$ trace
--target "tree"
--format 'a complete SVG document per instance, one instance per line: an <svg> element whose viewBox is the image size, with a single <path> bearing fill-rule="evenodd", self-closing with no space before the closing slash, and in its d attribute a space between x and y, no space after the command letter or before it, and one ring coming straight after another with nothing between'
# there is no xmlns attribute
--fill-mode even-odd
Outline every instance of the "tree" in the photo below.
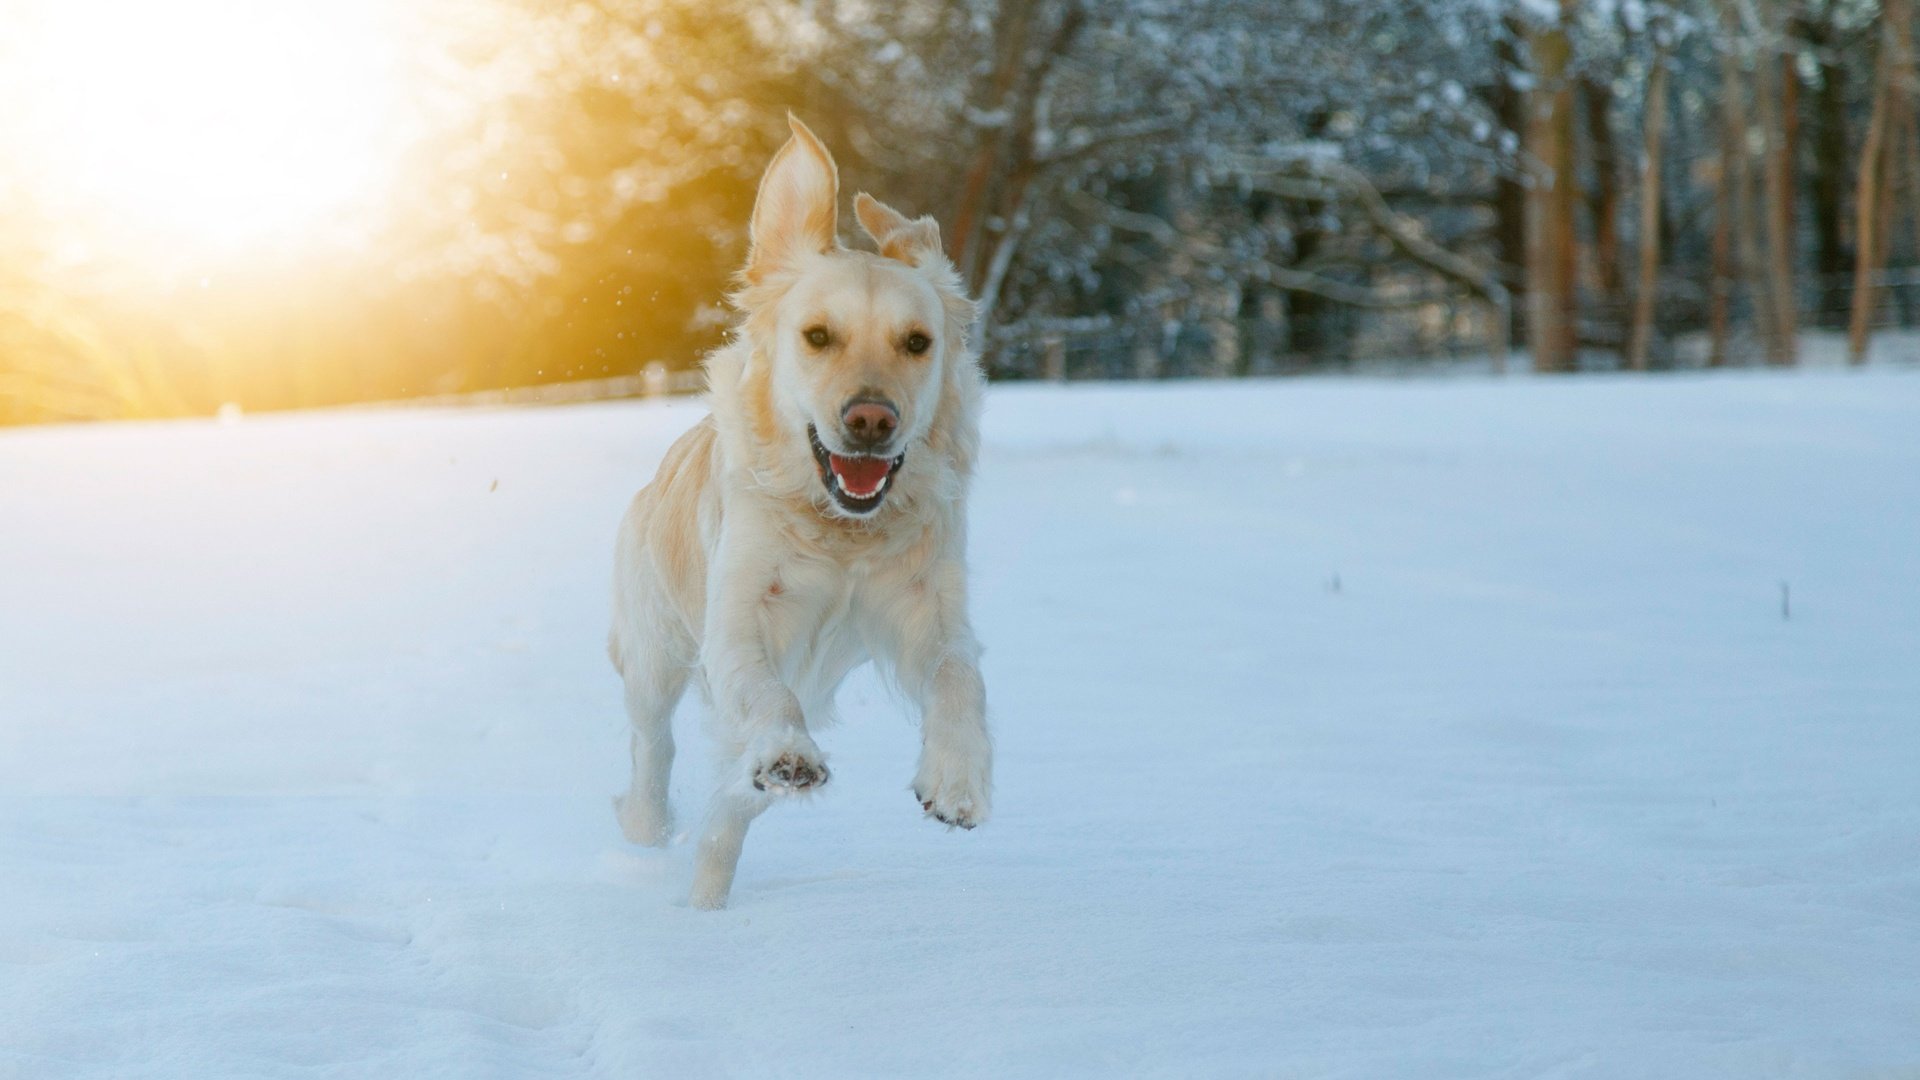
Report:
<svg viewBox="0 0 1920 1080"><path fill-rule="evenodd" d="M1901 137L1916 89L1911 29L1911 11L1908 0L1887 0L1883 14L1875 94L1868 131L1859 164L1856 203L1856 257L1849 334L1849 359L1855 366L1866 361L1871 322L1878 297L1876 277L1884 266L1894 224L1891 212L1896 154L1890 149Z"/></svg>
<svg viewBox="0 0 1920 1080"><path fill-rule="evenodd" d="M1657 293L1660 252L1660 226L1663 188L1662 167L1666 125L1671 24L1664 11L1657 12L1649 26L1653 55L1645 103L1644 140L1640 177L1639 259L1635 303L1627 353L1627 367L1640 372L1647 369Z"/></svg>
<svg viewBox="0 0 1920 1080"><path fill-rule="evenodd" d="M1538 79L1530 103L1526 143L1528 154L1541 165L1528 197L1528 254L1529 340L1536 372L1573 371L1577 360L1576 233L1574 210L1576 158L1575 154L1571 24L1577 11L1577 0L1559 0L1557 18L1532 26L1529 43Z"/></svg>

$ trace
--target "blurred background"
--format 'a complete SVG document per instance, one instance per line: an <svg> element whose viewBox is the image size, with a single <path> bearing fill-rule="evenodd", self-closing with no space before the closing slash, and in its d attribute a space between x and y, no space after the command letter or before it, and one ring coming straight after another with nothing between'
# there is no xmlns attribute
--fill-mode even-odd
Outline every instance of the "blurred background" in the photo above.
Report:
<svg viewBox="0 0 1920 1080"><path fill-rule="evenodd" d="M693 387L699 356L724 334L726 278L742 256L754 181L794 110L839 156L844 191L870 189L909 212L934 214L982 310L986 361L996 379L1235 377L1373 365L1456 364L1549 371L1831 362L1907 354L1898 330L1920 317L1920 155L1909 0L1524 0L389 0L0 0L0 423L184 415L508 391L595 398Z"/></svg>

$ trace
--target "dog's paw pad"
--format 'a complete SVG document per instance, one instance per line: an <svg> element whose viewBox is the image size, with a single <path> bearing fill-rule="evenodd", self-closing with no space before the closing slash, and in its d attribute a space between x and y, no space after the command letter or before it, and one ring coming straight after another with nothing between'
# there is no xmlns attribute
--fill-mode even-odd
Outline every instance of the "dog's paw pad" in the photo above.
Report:
<svg viewBox="0 0 1920 1080"><path fill-rule="evenodd" d="M824 763L811 760L796 753L788 752L757 769L751 779L755 790L779 792L803 792L826 784L830 774Z"/></svg>

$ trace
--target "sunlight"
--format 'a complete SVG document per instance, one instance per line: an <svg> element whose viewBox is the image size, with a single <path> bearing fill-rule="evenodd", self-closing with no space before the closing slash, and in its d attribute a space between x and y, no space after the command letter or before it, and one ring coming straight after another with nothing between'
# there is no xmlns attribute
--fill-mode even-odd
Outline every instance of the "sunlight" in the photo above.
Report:
<svg viewBox="0 0 1920 1080"><path fill-rule="evenodd" d="M203 251L227 250L259 242L309 238L331 214L379 193L392 161L395 47L378 5L368 0L12 0L0 3L9 26L0 64L13 70L0 80L9 100L5 152L35 203L50 216L80 220L119 239L141 239Z"/></svg>

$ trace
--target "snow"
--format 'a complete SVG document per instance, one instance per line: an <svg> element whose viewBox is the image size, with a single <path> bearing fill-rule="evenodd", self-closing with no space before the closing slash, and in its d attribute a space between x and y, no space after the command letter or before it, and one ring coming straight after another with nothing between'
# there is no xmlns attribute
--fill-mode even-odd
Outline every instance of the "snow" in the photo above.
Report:
<svg viewBox="0 0 1920 1080"><path fill-rule="evenodd" d="M907 789L917 741L899 706L863 676L847 687L824 794L759 819L728 911L687 909L690 845L655 853L623 844L609 806L625 770L624 722L603 649L610 538L627 498L701 407L689 401L485 411L373 411L0 433L0 1049L2 1077L1093 1076L1905 1076L1920 1058L1920 372L995 388L974 517L975 600L999 748L996 818L970 834L924 822ZM704 748L689 705L674 799L686 821L705 790Z"/></svg>

